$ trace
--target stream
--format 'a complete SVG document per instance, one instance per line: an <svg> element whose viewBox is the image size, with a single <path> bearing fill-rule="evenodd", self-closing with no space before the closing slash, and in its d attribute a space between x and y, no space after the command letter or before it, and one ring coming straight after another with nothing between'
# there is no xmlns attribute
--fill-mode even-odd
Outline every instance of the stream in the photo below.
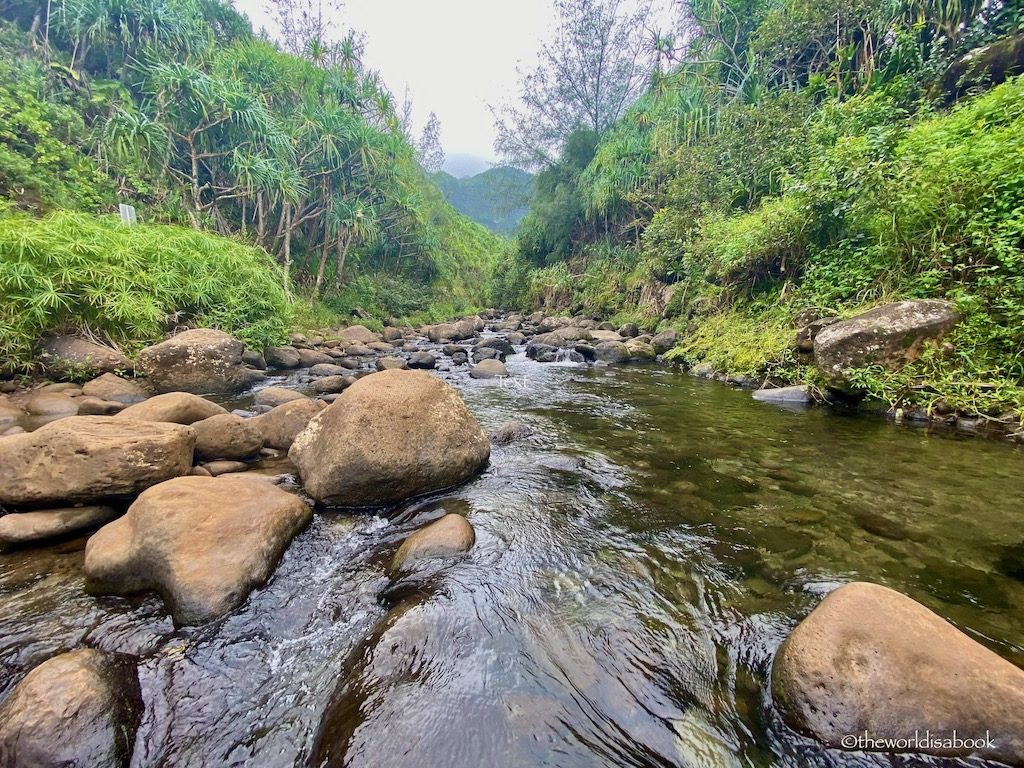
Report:
<svg viewBox="0 0 1024 768"><path fill-rule="evenodd" d="M33 666L59 652L85 646L136 654L145 708L131 764L138 766L302 766L320 764L358 767L621 766L983 766L987 763L830 750L788 729L774 706L768 681L773 655L792 628L837 584L854 580L877 581L915 598L1006 659L1024 667L1024 448L824 409L788 410L752 400L750 393L659 366L602 367L530 361L520 351L508 359L510 380L471 380L464 366L444 373L489 433L511 419L527 423L534 436L495 448L483 476L457 489L374 515L322 511L291 545L269 583L224 620L176 631L158 597L89 597L82 588L83 538L0 556L0 698ZM391 554L406 535L447 511L465 514L478 532L476 545L465 558L439 562L395 585L385 575Z"/></svg>

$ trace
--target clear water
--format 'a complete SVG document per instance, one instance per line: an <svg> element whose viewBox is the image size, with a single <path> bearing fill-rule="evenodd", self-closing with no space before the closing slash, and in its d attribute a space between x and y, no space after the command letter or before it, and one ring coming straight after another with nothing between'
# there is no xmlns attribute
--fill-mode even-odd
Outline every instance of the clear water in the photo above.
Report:
<svg viewBox="0 0 1024 768"><path fill-rule="evenodd" d="M1024 451L1003 444L923 431L823 410L789 411L751 400L750 394L658 367L590 368L529 362L519 355L509 360L513 381L472 380L463 372L440 373L457 386L488 431L513 418L531 425L535 437L493 450L491 466L481 478L448 494L404 505L381 516L323 513L294 541L269 584L232 615L205 627L175 630L156 597L94 599L82 592L82 540L0 557L0 696L33 665L57 652L85 645L138 654L146 711L135 743L134 766L288 766L324 763L359 767L496 766L832 766L985 765L981 762L867 755L829 750L790 731L781 721L766 683L773 654L792 627L835 585L855 578L880 582L913 596L1010 661L1024 667ZM434 564L411 580L392 586L384 570L402 537L445 510L465 513L477 530L477 544L467 558Z"/></svg>

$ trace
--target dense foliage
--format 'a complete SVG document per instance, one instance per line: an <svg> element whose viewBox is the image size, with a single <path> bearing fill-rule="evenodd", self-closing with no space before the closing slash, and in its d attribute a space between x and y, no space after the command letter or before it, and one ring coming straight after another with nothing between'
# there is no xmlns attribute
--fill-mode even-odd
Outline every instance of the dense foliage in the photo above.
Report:
<svg viewBox="0 0 1024 768"><path fill-rule="evenodd" d="M685 332L676 356L689 363L710 362L717 370L787 380L814 378L793 349L794 320L805 313L850 315L883 301L911 297L942 297L957 302L965 317L945 351L932 350L898 374L866 369L858 375L864 389L893 403L911 403L995 415L1024 408L1024 82L1013 74L1024 70L1024 13L1011 3L926 3L692 0L687 5L691 42L671 54L672 62L616 126L598 137L590 158L570 158L572 144L538 177L537 194L518 239L517 260L504 271L508 301L543 303L635 320L652 328L663 322Z"/></svg>
<svg viewBox="0 0 1024 768"><path fill-rule="evenodd" d="M252 34L248 20L222 0L43 0L0 5L0 116L0 210L46 213L60 208L100 214L115 211L119 202L136 206L143 221L181 224L227 237L236 237L270 252L283 269L277 274L283 293L325 298L339 312L371 303L384 289L369 276L385 274L393 291L416 300L376 303L384 312L409 305L424 308L439 299L462 310L483 304L489 269L501 246L497 239L449 207L421 167L389 90L362 63L352 37L330 50L313 39L295 56Z"/></svg>

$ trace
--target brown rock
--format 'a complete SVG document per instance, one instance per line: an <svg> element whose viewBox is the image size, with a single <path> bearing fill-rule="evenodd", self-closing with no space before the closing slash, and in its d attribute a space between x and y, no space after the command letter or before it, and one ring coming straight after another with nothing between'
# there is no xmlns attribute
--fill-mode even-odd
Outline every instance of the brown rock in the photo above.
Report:
<svg viewBox="0 0 1024 768"><path fill-rule="evenodd" d="M195 458L200 460L219 459L239 460L248 458L259 452L263 447L263 437L258 428L252 425L245 419L233 414L218 414L194 423L192 427L196 432Z"/></svg>
<svg viewBox="0 0 1024 768"><path fill-rule="evenodd" d="M305 429L312 418L324 408L324 403L304 397L302 399L288 402L274 408L270 411L249 420L262 434L265 446L285 450L291 447L297 435Z"/></svg>
<svg viewBox="0 0 1024 768"><path fill-rule="evenodd" d="M127 407L119 413L116 417L148 421L167 422L187 425L214 415L228 413L225 409L215 403L193 394L182 392L174 392L155 396L143 402Z"/></svg>
<svg viewBox="0 0 1024 768"><path fill-rule="evenodd" d="M83 397L77 399L78 411L79 415L113 415L123 410L126 406L120 402L104 400L96 397Z"/></svg>
<svg viewBox="0 0 1024 768"><path fill-rule="evenodd" d="M264 357L268 366L289 369L299 367L301 360L298 350L290 346L284 346L280 347L269 347L264 350Z"/></svg>
<svg viewBox="0 0 1024 768"><path fill-rule="evenodd" d="M381 341L381 336L361 325L354 325L340 331L339 334L344 340L355 343L366 344Z"/></svg>
<svg viewBox="0 0 1024 768"><path fill-rule="evenodd" d="M475 532L471 524L461 515L450 513L408 536L396 552L391 564L391 573L396 574L411 567L414 563L422 559L451 557L468 551L475 544Z"/></svg>
<svg viewBox="0 0 1024 768"><path fill-rule="evenodd" d="M43 344L43 349L40 357L47 369L63 375L75 376L118 371L130 371L134 368L132 362L117 350L91 342L85 339L71 336L48 337Z"/></svg>
<svg viewBox="0 0 1024 768"><path fill-rule="evenodd" d="M251 591L266 582L292 538L310 522L311 510L298 498L263 480L244 476L213 477L184 477L167 482L143 492L122 518L105 526L88 541L85 554L86 587L93 593L127 594L147 590L157 590L168 605L176 624L195 624L218 618L241 605Z"/></svg>
<svg viewBox="0 0 1024 768"><path fill-rule="evenodd" d="M382 357L377 360L375 365L378 371L393 370L403 370L408 368L408 363L404 358L396 357Z"/></svg>
<svg viewBox="0 0 1024 768"><path fill-rule="evenodd" d="M29 414L40 416L68 416L77 414L79 406L76 400L61 392L37 392L29 397L25 404L25 408Z"/></svg>
<svg viewBox="0 0 1024 768"><path fill-rule="evenodd" d="M774 694L791 726L833 746L851 748L842 738L865 733L875 739L908 739L930 730L932 738L951 738L954 729L960 739L978 739L990 735L995 745L977 750L979 756L1013 765L1024 765L1024 672L975 641L920 604L893 590L870 583L851 583L832 592L796 628L776 655L772 673ZM938 748L923 750L938 755L965 756L974 750Z"/></svg>
<svg viewBox="0 0 1024 768"><path fill-rule="evenodd" d="M226 333L214 329L202 328L185 331L163 342L143 349L138 355L138 367L144 372L155 391L161 393L181 391L195 393L238 392L264 377L262 373L245 365L242 359L244 346L242 342Z"/></svg>
<svg viewBox="0 0 1024 768"><path fill-rule="evenodd" d="M186 474L191 466L196 435L191 428L177 425L99 416L73 416L51 423L33 432L7 437L0 441L0 503L34 506L93 501L109 497L134 494L165 480Z"/></svg>
<svg viewBox="0 0 1024 768"><path fill-rule="evenodd" d="M275 407L284 403L299 400L306 399L306 396L295 390L284 387L273 386L258 390L254 398L254 405Z"/></svg>
<svg viewBox="0 0 1024 768"><path fill-rule="evenodd" d="M309 349L302 349L298 351L300 359L299 367L310 368L319 364L333 364L335 359L333 356L321 351Z"/></svg>
<svg viewBox="0 0 1024 768"><path fill-rule="evenodd" d="M313 391L322 394L327 394L340 393L357 380L349 375L333 375L320 378L314 381L311 386Z"/></svg>
<svg viewBox="0 0 1024 768"><path fill-rule="evenodd" d="M140 385L111 373L106 373L88 382L82 388L83 395L107 401L114 401L129 405L144 401L149 395Z"/></svg>
<svg viewBox="0 0 1024 768"><path fill-rule="evenodd" d="M454 388L423 371L394 371L379 372L360 379L311 421L292 446L289 456L298 468L307 492L320 502L350 506L380 505L456 485L476 476L486 465L491 451L488 439Z"/></svg>
<svg viewBox="0 0 1024 768"><path fill-rule="evenodd" d="M206 462L202 466L211 477L216 477L222 475L246 472L250 466L245 462L232 460L215 460Z"/></svg>
<svg viewBox="0 0 1024 768"><path fill-rule="evenodd" d="M31 670L15 687L0 707L0 765L16 768L51 768L88 767L119 768L128 766L132 752L135 734L142 714L141 692L134 663L128 657L92 649L81 649L55 656Z"/></svg>
<svg viewBox="0 0 1024 768"><path fill-rule="evenodd" d="M116 509L106 506L84 506L7 514L0 518L0 550L7 549L43 541L104 524L115 518L119 513Z"/></svg>

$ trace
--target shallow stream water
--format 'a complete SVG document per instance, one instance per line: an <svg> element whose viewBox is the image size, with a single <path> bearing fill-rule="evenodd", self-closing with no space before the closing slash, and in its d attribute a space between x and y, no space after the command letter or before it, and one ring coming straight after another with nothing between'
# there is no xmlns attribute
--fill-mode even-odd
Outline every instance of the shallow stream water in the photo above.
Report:
<svg viewBox="0 0 1024 768"><path fill-rule="evenodd" d="M0 556L0 698L29 668L60 651L87 646L138 654L145 708L132 759L135 766L301 766L320 763L363 767L606 766L981 766L983 762L860 754L827 749L787 729L773 704L768 679L772 657L789 631L837 584L852 580L876 581L913 596L1010 661L1024 667L1024 449L825 410L792 411L753 401L749 393L652 365L605 368L533 363L520 354L509 359L512 380L471 380L464 370L438 373L457 386L487 432L514 418L531 426L534 437L494 448L489 470L466 486L377 515L322 512L292 544L269 583L227 618L203 627L175 630L158 597L96 598L83 593L83 539ZM477 544L466 558L436 563L404 582L391 585L384 570L403 536L446 511L465 513L477 531Z"/></svg>

